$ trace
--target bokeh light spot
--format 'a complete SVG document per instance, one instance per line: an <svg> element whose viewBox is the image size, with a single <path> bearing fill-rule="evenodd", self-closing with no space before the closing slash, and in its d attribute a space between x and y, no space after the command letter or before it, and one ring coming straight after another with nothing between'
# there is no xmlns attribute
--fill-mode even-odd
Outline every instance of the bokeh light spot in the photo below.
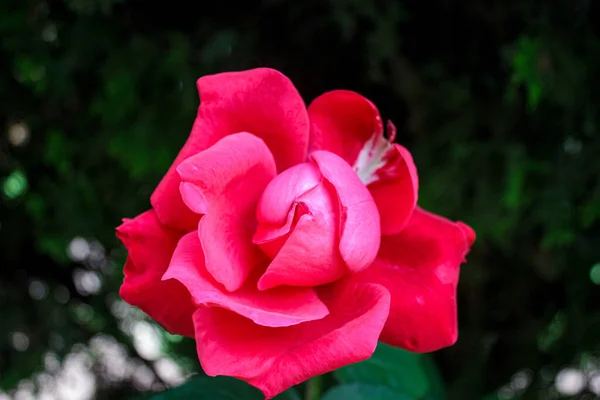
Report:
<svg viewBox="0 0 600 400"><path fill-rule="evenodd" d="M11 338L13 347L18 351L24 352L25 351L29 348L29 338L25 333L21 332L13 332L12 336Z"/></svg>
<svg viewBox="0 0 600 400"><path fill-rule="evenodd" d="M15 170L6 178L3 184L3 191L6 197L13 199L18 197L24 194L27 189L28 185L27 179L24 174L24 173L18 170Z"/></svg>
<svg viewBox="0 0 600 400"><path fill-rule="evenodd" d="M578 369L569 367L563 369L557 374L555 382L555 386L558 392L562 394L571 396L579 393L585 388L586 384L586 377L584 373Z"/></svg>

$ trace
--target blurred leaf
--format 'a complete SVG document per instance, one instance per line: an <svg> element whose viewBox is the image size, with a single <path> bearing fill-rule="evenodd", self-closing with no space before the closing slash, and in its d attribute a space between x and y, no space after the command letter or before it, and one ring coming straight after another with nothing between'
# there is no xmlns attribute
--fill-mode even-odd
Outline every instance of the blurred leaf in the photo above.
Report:
<svg viewBox="0 0 600 400"><path fill-rule="evenodd" d="M351 384L345 384L334 387L325 393L321 400L409 400L418 399L415 397L409 397L395 392L387 387L360 383L355 383Z"/></svg>
<svg viewBox="0 0 600 400"><path fill-rule="evenodd" d="M543 57L541 54L541 39L528 36L521 36L518 40L515 46L511 61L512 73L511 82L513 86L513 91L519 85L524 85L527 90L527 99L530 110L534 110L537 106L542 97L543 91L543 82L540 64Z"/></svg>
<svg viewBox="0 0 600 400"><path fill-rule="evenodd" d="M508 155L507 166L508 169L507 174L507 182L504 197L505 207L511 211L518 211L522 205L523 199L523 193L525 185L525 172L526 165L523 161L525 157L521 148L511 149Z"/></svg>
<svg viewBox="0 0 600 400"><path fill-rule="evenodd" d="M212 377L201 376L192 379L178 387L167 390L150 397L149 400L187 400L191 399L198 400L251 400L253 399L260 400L264 399L264 395L257 389L243 381L234 378L226 377ZM300 400L300 397L294 388L290 388L273 399L278 400Z"/></svg>
<svg viewBox="0 0 600 400"><path fill-rule="evenodd" d="M46 74L46 69L44 63L27 56L23 56L15 59L14 62L14 73L17 79L23 83L32 87L39 92L42 92L46 87L47 80L45 80Z"/></svg>
<svg viewBox="0 0 600 400"><path fill-rule="evenodd" d="M274 400L301 400L301 398L297 391L293 388L291 388L275 397L274 396Z"/></svg>
<svg viewBox="0 0 600 400"><path fill-rule="evenodd" d="M557 343L557 342L565 332L568 322L567 317L564 312L558 312L550 323L546 328L545 331L541 332L538 337L538 346L541 351L545 352L549 351L552 346Z"/></svg>
<svg viewBox="0 0 600 400"><path fill-rule="evenodd" d="M69 149L70 142L68 142L64 132L57 129L52 129L47 132L44 153L44 161L54 167L59 173L64 175L68 173L69 169L70 152Z"/></svg>
<svg viewBox="0 0 600 400"><path fill-rule="evenodd" d="M435 398L444 398L442 380L432 360L427 355L412 353L380 343L372 357L365 361L344 367L333 373L341 383L352 383L357 382L387 387L398 393L402 393L412 398L422 398L429 395Z"/></svg>
<svg viewBox="0 0 600 400"><path fill-rule="evenodd" d="M581 225L585 228L589 227L600 218L600 195L598 194L599 190L597 189L593 197L586 202L582 207L580 215Z"/></svg>
<svg viewBox="0 0 600 400"><path fill-rule="evenodd" d="M190 380L186 383L178 387L162 392L150 397L150 400L187 400L191 399L198 400L250 400L254 399L259 400L265 399L259 390L240 380L227 377L210 377L202 376Z"/></svg>
<svg viewBox="0 0 600 400"><path fill-rule="evenodd" d="M66 248L68 243L66 239L60 236L56 235L47 235L39 237L36 246L39 252L43 254L46 254L51 257L56 261L61 264L66 264L68 261L68 257L66 252Z"/></svg>

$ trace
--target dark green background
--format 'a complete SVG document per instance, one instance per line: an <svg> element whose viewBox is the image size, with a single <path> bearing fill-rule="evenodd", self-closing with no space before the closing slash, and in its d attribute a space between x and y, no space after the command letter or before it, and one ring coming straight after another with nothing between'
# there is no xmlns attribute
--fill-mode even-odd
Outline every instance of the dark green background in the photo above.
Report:
<svg viewBox="0 0 600 400"><path fill-rule="evenodd" d="M291 78L307 102L326 90L341 88L355 90L371 99L398 128L398 140L412 151L420 174L420 205L435 212L469 223L479 234L461 276L459 295L460 339L455 346L432 355L444 381L437 395L456 400L494 398L550 399L559 395L554 386L556 374L568 365L592 377L599 373L600 323L600 23L598 3L588 0L521 0L487 1L407 0L219 1L204 2L121 0L1 0L0 13L0 392L34 391L43 370L57 371L56 361L71 353L63 365L80 361L91 371L98 399L116 399L172 385L133 345L132 321L142 318L117 301L125 252L114 236L114 226L149 207L148 197L188 135L199 102L194 80L206 74L264 66L277 68ZM163 351L189 371L198 371L193 342L162 334ZM87 252L85 260L72 260L67 249L75 237ZM321 381L322 390L344 379L332 373ZM116 355L102 355L110 347L129 363L119 366ZM573 398L594 399L593 393L583 391ZM415 371L399 362L395 373ZM350 387L335 390L342 393L362 393ZM120 368L120 378L110 374Z"/></svg>

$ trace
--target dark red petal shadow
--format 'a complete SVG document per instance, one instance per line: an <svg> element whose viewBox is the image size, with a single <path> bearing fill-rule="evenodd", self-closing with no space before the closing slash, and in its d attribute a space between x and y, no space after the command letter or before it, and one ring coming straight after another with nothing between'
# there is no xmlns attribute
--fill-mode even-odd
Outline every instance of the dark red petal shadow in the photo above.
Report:
<svg viewBox="0 0 600 400"><path fill-rule="evenodd" d="M383 237L378 257L371 267L355 277L362 282L377 283L387 287L391 295L391 303L390 314L382 333L381 340L388 344L417 352L430 352L455 344L458 336L456 294L460 265L465 258L475 237L472 229L461 223L455 223L437 215L416 208L405 229L397 235Z"/></svg>
<svg viewBox="0 0 600 400"><path fill-rule="evenodd" d="M162 277L168 266L178 241L181 236L180 232L168 229L160 224L153 210L149 210L132 219L126 219L117 229L117 237L123 242L129 253L124 269L125 278L119 293L122 299L130 304L138 307L164 327L169 333L193 336L192 315L196 308L187 289L177 281L163 282Z"/></svg>

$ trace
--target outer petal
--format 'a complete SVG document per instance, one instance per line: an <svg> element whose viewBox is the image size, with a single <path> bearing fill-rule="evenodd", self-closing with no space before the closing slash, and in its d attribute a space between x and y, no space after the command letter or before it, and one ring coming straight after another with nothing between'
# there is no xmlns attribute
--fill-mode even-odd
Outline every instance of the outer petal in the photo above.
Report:
<svg viewBox="0 0 600 400"><path fill-rule="evenodd" d="M123 242L129 253L127 261L124 268L125 278L120 290L120 296L128 303L138 307L172 333L188 336L193 336L192 315L196 308L193 303L189 293L184 286L175 281L163 282L161 279L168 266L174 250L182 233L164 227L159 223L153 210L149 210L132 219L126 219L122 225L117 228L117 237Z"/></svg>
<svg viewBox="0 0 600 400"><path fill-rule="evenodd" d="M309 122L304 102L290 80L278 71L266 68L259 68L240 72L230 72L202 77L197 82L201 103L190 136L172 165L152 195L151 202L161 222L172 227L189 230L195 227L199 217L185 206L180 196L179 187L180 180L176 169L183 160L211 146L224 136L239 132L251 132L264 140L274 154L279 172L305 160L309 133Z"/></svg>
<svg viewBox="0 0 600 400"><path fill-rule="evenodd" d="M327 306L317 297L316 292L310 288L279 288L266 291L257 291L256 286L256 280L250 280L238 291L230 293L223 289L212 277L205 268L201 245L196 234L192 232L183 237L179 242L174 254L170 265L163 279L173 278L185 285L198 305L222 307L248 318L260 325L272 327L278 327L294 325L302 322L320 319L328 314Z"/></svg>
<svg viewBox="0 0 600 400"><path fill-rule="evenodd" d="M255 215L256 205L261 193L276 173L273 157L265 143L255 136L247 133L238 133L224 138L208 149L184 161L178 168L182 179L181 190L184 201L193 209L207 213L199 222L198 232L206 260L206 267L213 277L230 291L239 289L253 268L264 260L264 256L252 242L252 237L257 225Z"/></svg>
<svg viewBox="0 0 600 400"><path fill-rule="evenodd" d="M406 225L416 206L418 197L418 177L416 167L409 151L403 147L397 144L393 144L388 151L384 166L380 170L384 175L377 180L367 186L371 193L378 208L381 218L381 233L384 235L399 233Z"/></svg>
<svg viewBox="0 0 600 400"><path fill-rule="evenodd" d="M337 90L323 94L312 102L308 109L311 125L310 151L327 150L340 156L350 164L358 174L362 182L367 185L378 207L381 218L381 234L392 234L401 232L417 203L418 183L416 168L409 152L403 147L393 143L396 131L392 123L388 124L389 140L383 136L383 125L379 112L373 103L357 93L343 90Z"/></svg>
<svg viewBox="0 0 600 400"><path fill-rule="evenodd" d="M383 133L383 124L378 111L374 104L359 94L351 91L343 90L335 90L323 94L315 99L308 107L308 112L310 120L310 136L309 153L318 150L325 150L335 153L344 159L348 164L353 165L365 143L376 133L380 135Z"/></svg>
<svg viewBox="0 0 600 400"><path fill-rule="evenodd" d="M475 236L474 231L464 224L452 222L446 219L417 208L405 229L397 235L383 237L380 250L377 259L370 268L355 277L362 281L378 283L387 287L391 294L391 304L390 315L381 336L383 342L417 352L430 352L454 344L458 337L456 299L456 291L459 275L459 268L470 248Z"/></svg>
<svg viewBox="0 0 600 400"><path fill-rule="evenodd" d="M321 297L331 312L324 319L284 328L269 328L256 325L249 320L220 308L201 308L194 315L198 355L204 371L210 376L225 375L239 378L262 390L267 398L271 398L290 387L316 375L328 372L348 364L364 360L371 356L377 344L377 340L389 311L389 294L382 286L374 285L339 283L322 289Z"/></svg>
<svg viewBox="0 0 600 400"><path fill-rule="evenodd" d="M324 177L335 187L338 195L340 207L340 236L339 251L351 272L357 272L368 267L375 259L380 243L380 216L372 196L358 178L356 174L344 160L332 153L325 151L316 151L309 156L315 161Z"/></svg>

